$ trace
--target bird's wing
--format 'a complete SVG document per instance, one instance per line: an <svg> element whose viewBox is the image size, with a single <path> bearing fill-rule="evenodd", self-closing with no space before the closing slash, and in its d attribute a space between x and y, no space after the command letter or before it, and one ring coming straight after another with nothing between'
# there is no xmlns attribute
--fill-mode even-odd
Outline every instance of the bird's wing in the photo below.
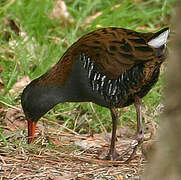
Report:
<svg viewBox="0 0 181 180"><path fill-rule="evenodd" d="M106 75L111 79L117 78L119 76L127 70L131 68L135 63L142 63L146 61L152 60L155 56L155 48L149 46L147 42L153 35L153 33L146 34L140 33L130 30L119 28L105 28L107 29L102 29L94 31L84 36L75 43L72 47L74 52L71 54L82 53L91 58L91 60L95 62L97 71L102 73Z"/></svg>

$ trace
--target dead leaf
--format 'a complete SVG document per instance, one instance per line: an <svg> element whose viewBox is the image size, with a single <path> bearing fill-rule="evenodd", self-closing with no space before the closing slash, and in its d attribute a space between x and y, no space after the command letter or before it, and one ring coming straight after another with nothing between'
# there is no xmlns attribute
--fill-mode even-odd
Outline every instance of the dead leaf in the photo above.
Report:
<svg viewBox="0 0 181 180"><path fill-rule="evenodd" d="M11 15L7 15L9 16L7 17L2 18L3 25L4 23L6 26L7 27L3 28L4 39L7 41L9 41L11 37L11 32L13 32L17 35L19 35L20 31L19 25L18 24Z"/></svg>
<svg viewBox="0 0 181 180"><path fill-rule="evenodd" d="M156 135L156 132L158 128L158 126L154 121L150 121L152 122L146 124L145 127L145 133L146 137L145 140L154 139Z"/></svg>
<svg viewBox="0 0 181 180"><path fill-rule="evenodd" d="M26 125L25 121L21 121L20 118L21 120L23 116L24 118L24 115L21 109L22 109L21 106L22 105L20 105L14 106L17 108L10 108L6 109L6 114L3 122L5 123L7 127L10 131L14 131L18 129L23 129L27 126Z"/></svg>
<svg viewBox="0 0 181 180"><path fill-rule="evenodd" d="M52 144L57 147L62 148L63 148L63 144L61 140L60 140L56 137L57 138L51 137L48 138L50 139Z"/></svg>
<svg viewBox="0 0 181 180"><path fill-rule="evenodd" d="M30 78L27 76L24 77L14 84L13 88L8 92L15 94L13 93L20 93L24 88L30 81Z"/></svg>
<svg viewBox="0 0 181 180"><path fill-rule="evenodd" d="M75 145L79 146L81 149L86 150L92 148L101 148L102 146L106 146L104 145L108 143L107 142L105 138L106 137L96 136L95 134L95 137L89 137L85 140L79 140L75 142Z"/></svg>
<svg viewBox="0 0 181 180"><path fill-rule="evenodd" d="M136 28L136 30L141 31L154 31L155 29L148 27L144 27L140 26Z"/></svg>
<svg viewBox="0 0 181 180"><path fill-rule="evenodd" d="M118 175L117 180L124 180L123 176L122 175Z"/></svg>
<svg viewBox="0 0 181 180"><path fill-rule="evenodd" d="M6 109L4 108L6 107L1 106L1 102L0 104L0 117L4 117Z"/></svg>
<svg viewBox="0 0 181 180"><path fill-rule="evenodd" d="M119 137L124 138L122 137L127 138L132 137L134 134L134 130L133 130L128 126L124 126L120 127L117 131L117 137Z"/></svg>
<svg viewBox="0 0 181 180"><path fill-rule="evenodd" d="M97 14L92 15L87 18L86 19L84 22L84 23L89 24L90 23L95 19L101 15L102 15L102 14L101 10L100 12L95 13Z"/></svg>
<svg viewBox="0 0 181 180"><path fill-rule="evenodd" d="M3 69L2 65L1 67L0 65L0 73L2 73Z"/></svg>
<svg viewBox="0 0 181 180"><path fill-rule="evenodd" d="M14 23L16 22L12 19L8 19L8 23L6 24L11 28L12 32L13 30L15 34L18 35L19 35L20 31L20 29L17 24L18 23Z"/></svg>
<svg viewBox="0 0 181 180"><path fill-rule="evenodd" d="M120 7L121 5L122 4L117 4L110 9L111 11L115 9Z"/></svg>
<svg viewBox="0 0 181 180"><path fill-rule="evenodd" d="M1 77L1 74L3 70L3 68L4 67L0 66L0 93L3 93L4 88L3 90L4 86L4 83Z"/></svg>
<svg viewBox="0 0 181 180"><path fill-rule="evenodd" d="M69 14L67 10L67 7L64 1L60 0L56 0L54 3L54 7L52 11L49 16L51 19L57 19L65 21L69 23L70 24L71 24L75 21L73 19L69 17Z"/></svg>
<svg viewBox="0 0 181 180"><path fill-rule="evenodd" d="M98 11L100 12L97 12L93 15L92 15L87 18L86 19L84 22L84 23L89 24L95 19L100 16L101 16L103 12L102 11ZM120 7L120 4L118 4L110 8L110 11L112 11L117 8ZM95 26L98 28L99 28L103 27L100 25Z"/></svg>
<svg viewBox="0 0 181 180"><path fill-rule="evenodd" d="M76 175L72 174L64 173L60 173L63 175L61 176L54 177L56 178L53 180L69 180L77 178L76 177Z"/></svg>
<svg viewBox="0 0 181 180"><path fill-rule="evenodd" d="M80 140L78 141L77 142L76 140L75 145L80 147L82 150L86 150L92 148L97 148L95 147L101 148L101 146L99 142L94 141Z"/></svg>
<svg viewBox="0 0 181 180"><path fill-rule="evenodd" d="M148 1L150 0L134 0L135 3L139 3ZM159 0L155 0L157 1Z"/></svg>

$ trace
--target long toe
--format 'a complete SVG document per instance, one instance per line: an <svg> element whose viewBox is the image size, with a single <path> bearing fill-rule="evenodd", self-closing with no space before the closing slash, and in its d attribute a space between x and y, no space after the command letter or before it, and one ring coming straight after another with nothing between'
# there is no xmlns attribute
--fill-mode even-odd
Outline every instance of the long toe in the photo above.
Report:
<svg viewBox="0 0 181 180"><path fill-rule="evenodd" d="M126 156L131 153L131 154L128 159L124 160L125 163L127 163L131 161L134 157L136 153L137 148L139 144L140 143L136 140L133 140L129 147L121 154L117 157L118 158L114 160L123 160L125 157Z"/></svg>

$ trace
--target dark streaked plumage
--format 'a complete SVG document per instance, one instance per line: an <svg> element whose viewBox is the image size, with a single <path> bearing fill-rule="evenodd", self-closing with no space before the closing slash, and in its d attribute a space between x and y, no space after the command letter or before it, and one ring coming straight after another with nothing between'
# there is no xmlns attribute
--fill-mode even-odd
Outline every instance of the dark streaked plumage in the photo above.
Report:
<svg viewBox="0 0 181 180"><path fill-rule="evenodd" d="M141 98L144 97L158 80L160 66L165 59L167 54L166 42L169 34L169 29L165 28L155 33L141 33L126 29L120 28L105 28L103 29L97 30L85 35L72 45L65 53L57 64L45 74L31 82L24 90L22 97L22 106L27 119L28 119L28 129L29 143L34 140L35 127L37 120L57 104L63 102L93 102L101 106L109 108L111 112L113 123L113 129L110 150L106 159L111 159L115 160L120 158L115 149L115 145L117 121L117 116L114 108L121 108L134 103L137 111L137 115L138 127L136 136L139 145L143 140L143 135L141 111ZM135 147L133 153L133 155L137 149Z"/></svg>

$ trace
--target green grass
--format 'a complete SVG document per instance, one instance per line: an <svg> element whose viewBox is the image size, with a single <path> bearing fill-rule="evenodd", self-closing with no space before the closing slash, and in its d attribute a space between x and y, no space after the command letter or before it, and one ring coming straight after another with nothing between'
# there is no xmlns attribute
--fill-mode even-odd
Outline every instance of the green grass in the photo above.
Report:
<svg viewBox="0 0 181 180"><path fill-rule="evenodd" d="M19 94L10 94L9 91L13 86L15 82L19 81L23 76L29 76L32 80L44 73L57 62L68 47L80 37L85 34L100 27L105 27L112 26L128 28L135 30L141 29L150 29L157 30L162 27L169 25L168 17L173 16L174 12L173 4L176 3L176 0L153 0L145 1L123 0L119 1L115 0L110 1L106 0L65 0L70 17L75 21L71 24L64 22L64 26L62 26L63 20L50 19L49 15L53 7L53 0L43 0L45 1L35 0L30 1L24 0L13 1L11 0L0 0L0 27L0 64L3 68L3 72L1 74L4 84L4 92L0 96L0 100L6 103L13 105L20 104ZM101 121L105 127L109 132L111 129L111 121L109 111L105 108L100 107L89 103L75 103L65 103L56 106L56 107L45 115L46 118L53 121L57 121L78 132L82 133L86 133L90 131L101 132L105 129L101 126ZM144 109L148 108L150 114L154 114L156 108L159 104L162 98L164 84L164 75L162 75L158 83L144 99ZM134 107L132 106L124 110L121 117L122 121L119 123L122 125L129 125L134 128L136 124L136 117ZM21 31L26 33L27 38L16 35L12 29L7 24L7 19L11 19L15 21ZM90 24L85 24L85 19L99 11L101 11L102 15L93 20ZM6 32L10 33L10 38L8 42ZM119 3L120 7L109 10ZM11 45L9 42L16 42L16 45ZM74 122L77 117L77 123Z"/></svg>

